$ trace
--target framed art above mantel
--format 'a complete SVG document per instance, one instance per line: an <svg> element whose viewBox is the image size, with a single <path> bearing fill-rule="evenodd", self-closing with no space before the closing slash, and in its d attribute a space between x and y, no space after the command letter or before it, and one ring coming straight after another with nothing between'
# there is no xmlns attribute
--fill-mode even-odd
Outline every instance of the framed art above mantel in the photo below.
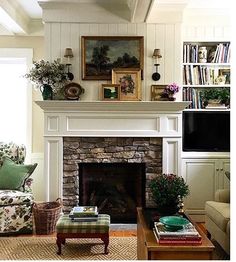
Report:
<svg viewBox="0 0 236 262"><path fill-rule="evenodd" d="M141 36L81 36L81 46L82 50L81 54L82 60L82 80L111 80L111 72L113 68L137 68L141 69L142 80L143 78L144 52L144 38Z"/></svg>

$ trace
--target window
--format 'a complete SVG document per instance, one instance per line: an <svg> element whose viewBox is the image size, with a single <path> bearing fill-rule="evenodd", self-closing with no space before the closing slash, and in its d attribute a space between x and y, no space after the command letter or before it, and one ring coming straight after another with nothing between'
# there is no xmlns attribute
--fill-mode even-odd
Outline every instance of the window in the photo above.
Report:
<svg viewBox="0 0 236 262"><path fill-rule="evenodd" d="M31 89L28 85L28 81L23 76L27 71L28 67L32 62L32 49L13 49L0 49L0 110L1 120L0 137L0 141L8 142L12 141L16 143L26 145L27 149L27 155L31 150L31 116L32 104Z"/></svg>

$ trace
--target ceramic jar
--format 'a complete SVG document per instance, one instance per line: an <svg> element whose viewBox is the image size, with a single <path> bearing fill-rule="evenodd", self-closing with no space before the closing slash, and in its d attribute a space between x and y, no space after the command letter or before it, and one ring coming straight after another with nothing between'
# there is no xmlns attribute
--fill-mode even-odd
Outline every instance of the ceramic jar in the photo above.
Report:
<svg viewBox="0 0 236 262"><path fill-rule="evenodd" d="M202 46L203 47L199 47L198 56L198 62L201 63L206 63L207 61L207 51L206 47Z"/></svg>

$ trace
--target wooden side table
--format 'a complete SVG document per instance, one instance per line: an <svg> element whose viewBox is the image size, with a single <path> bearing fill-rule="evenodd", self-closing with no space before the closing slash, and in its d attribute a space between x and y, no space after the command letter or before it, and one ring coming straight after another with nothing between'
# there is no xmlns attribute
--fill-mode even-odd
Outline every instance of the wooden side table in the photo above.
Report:
<svg viewBox="0 0 236 262"><path fill-rule="evenodd" d="M212 253L215 247L200 228L194 222L190 220L198 231L202 238L202 244L194 246L180 245L160 245L157 241L152 230L148 227L144 217L142 208L137 208L138 215L137 220L137 255L139 260L208 260L212 259Z"/></svg>

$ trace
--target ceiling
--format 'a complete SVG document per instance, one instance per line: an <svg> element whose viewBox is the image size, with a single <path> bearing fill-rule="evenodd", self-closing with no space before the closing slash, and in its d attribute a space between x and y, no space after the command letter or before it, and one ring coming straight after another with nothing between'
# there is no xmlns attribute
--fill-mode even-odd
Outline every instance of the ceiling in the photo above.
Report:
<svg viewBox="0 0 236 262"><path fill-rule="evenodd" d="M108 10L111 14L120 15L126 13L126 17L123 16L127 22L153 22L153 18L157 16L159 10L163 5L174 8L180 7L183 8L198 8L222 9L222 0L40 0L0 0L0 35L43 35L43 24L42 20L43 14L41 6L45 7L45 5L51 4L50 8L53 8L59 5L66 8L69 3L75 5L80 5L80 9L86 5L94 6ZM231 0L224 0L224 7L228 6L230 10L230 4ZM120 10L119 14L117 10Z"/></svg>

